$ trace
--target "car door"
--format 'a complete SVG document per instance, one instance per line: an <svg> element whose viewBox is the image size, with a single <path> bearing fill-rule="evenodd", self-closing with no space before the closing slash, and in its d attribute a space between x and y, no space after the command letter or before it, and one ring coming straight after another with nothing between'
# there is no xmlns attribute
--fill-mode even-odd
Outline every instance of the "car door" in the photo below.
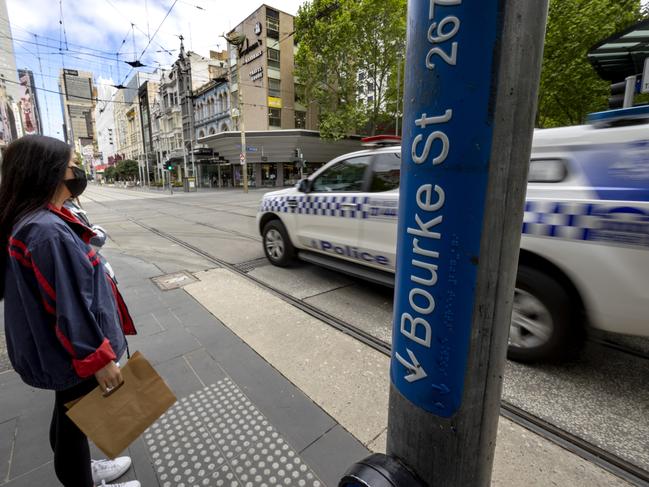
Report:
<svg viewBox="0 0 649 487"><path fill-rule="evenodd" d="M309 193L297 198L295 202L296 233L300 245L318 252L348 260L356 260L360 224L363 216L363 203L361 195L367 184L367 176L371 163L371 155L352 157L342 160L321 172L311 181Z"/></svg>
<svg viewBox="0 0 649 487"><path fill-rule="evenodd" d="M399 151L380 152L376 154L372 163L366 195L366 211L367 217L362 220L359 241L359 247L367 251L373 258L369 265L379 269L394 272L396 260L396 247L398 207L401 155Z"/></svg>

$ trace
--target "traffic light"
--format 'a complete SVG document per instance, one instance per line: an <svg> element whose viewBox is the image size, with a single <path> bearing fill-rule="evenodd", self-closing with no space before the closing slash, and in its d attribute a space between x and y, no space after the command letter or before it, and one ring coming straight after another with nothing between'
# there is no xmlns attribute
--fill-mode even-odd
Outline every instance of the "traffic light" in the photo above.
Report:
<svg viewBox="0 0 649 487"><path fill-rule="evenodd" d="M616 109L623 108L625 96L626 86L626 81L621 81L610 85L610 93L611 95L608 100L609 109Z"/></svg>
<svg viewBox="0 0 649 487"><path fill-rule="evenodd" d="M173 164L169 163L167 163L165 168L166 170L171 172L171 170L172 172L174 167Z"/></svg>

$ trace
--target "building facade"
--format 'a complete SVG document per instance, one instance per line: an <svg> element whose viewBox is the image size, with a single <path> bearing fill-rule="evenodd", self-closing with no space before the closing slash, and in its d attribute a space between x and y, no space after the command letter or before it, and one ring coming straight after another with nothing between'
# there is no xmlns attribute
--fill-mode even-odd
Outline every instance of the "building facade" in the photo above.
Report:
<svg viewBox="0 0 649 487"><path fill-rule="evenodd" d="M124 160L136 160L140 169L138 179L142 183L147 183L147 154L144 143L144 133L142 127L140 88L148 82L156 80L160 74L156 73L151 74L145 73L136 73L128 80L123 88L118 90L114 98L114 116L116 151ZM148 99L148 87L145 95ZM146 108L148 113L148 102Z"/></svg>
<svg viewBox="0 0 649 487"><path fill-rule="evenodd" d="M113 161L116 153L115 132L115 123L114 110L115 104L111 101L116 94L116 89L113 85L113 81L99 79L97 86L98 99L95 114L97 137L98 155L101 159L102 165L108 165Z"/></svg>
<svg viewBox="0 0 649 487"><path fill-rule="evenodd" d="M210 81L194 91L195 138L202 138L208 135L213 135L220 132L226 132L232 130L232 121L230 112L231 106L229 85L227 77L221 77Z"/></svg>
<svg viewBox="0 0 649 487"><path fill-rule="evenodd" d="M85 165L89 166L98 150L96 139L95 114L97 92L94 85L92 73L69 69L61 69L59 77L59 84L63 115L65 141L74 147L77 152L82 156Z"/></svg>
<svg viewBox="0 0 649 487"><path fill-rule="evenodd" d="M7 9L6 0L0 0L0 150L22 134L22 128L20 111L18 105L20 98L20 86L18 78L10 23Z"/></svg>
<svg viewBox="0 0 649 487"><path fill-rule="evenodd" d="M231 31L244 36L243 45L238 48L230 44L231 86L231 94L232 104L236 109L233 114L237 127L239 122L239 90L243 99L243 112L246 130L307 129L316 129L317 122L315 110L308 110L303 99L303 90L293 75L294 69L294 58L297 48L294 41L294 17L269 6L263 5Z"/></svg>
<svg viewBox="0 0 649 487"><path fill-rule="evenodd" d="M19 69L18 73L20 97L18 103L23 132L25 135L36 134L43 134L42 120L34 76L32 70L23 69Z"/></svg>
<svg viewBox="0 0 649 487"><path fill-rule="evenodd" d="M159 82L146 79L139 88L138 94L140 121L140 125L142 133L143 153L142 165L140 165L142 174L142 180L147 184L157 179L158 162L153 140L152 108L157 100L159 89Z"/></svg>

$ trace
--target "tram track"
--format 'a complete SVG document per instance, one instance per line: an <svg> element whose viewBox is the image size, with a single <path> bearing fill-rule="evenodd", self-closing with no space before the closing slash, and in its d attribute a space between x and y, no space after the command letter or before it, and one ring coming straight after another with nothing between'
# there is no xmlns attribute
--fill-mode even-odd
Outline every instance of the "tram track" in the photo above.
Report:
<svg viewBox="0 0 649 487"><path fill-rule="evenodd" d="M251 271L264 265L264 260L259 258L247 262L232 264L171 234L147 224L100 201L88 198L114 212L121 213L127 220L149 232L176 244L212 263L219 267L224 268L252 282L295 307L387 356L391 355L391 345L381 340L348 322L342 320L251 275ZM505 400L501 400L501 416L533 432L557 445L602 468L636 486L649 487L649 472L617 455L601 448L596 445L520 408ZM592 339L594 343L643 359L649 359L648 354L606 340ZM191 220L193 223L235 236L258 240L248 235L204 222ZM220 211L216 209L200 205L193 205L175 201L165 201L171 204ZM181 218L170 213L165 213L172 217Z"/></svg>
<svg viewBox="0 0 649 487"><path fill-rule="evenodd" d="M596 337L588 337L588 341L613 350L646 360L649 360L649 352L629 347L609 340ZM204 221L192 219L192 223L224 233L227 233L240 238L243 238L261 243L262 241L260 237L255 237L248 234L209 223ZM186 203L175 200L167 200L164 202L172 205L196 208L206 210L234 215L249 218L256 218L253 216L247 215L220 209L208 206ZM88 195L83 194L85 197L102 206L113 211L117 211L101 201L97 200ZM181 218L180 216L160 210L156 210L159 214L168 216L174 218ZM257 265L251 267L245 262L236 265L249 267L246 272L253 270ZM218 203L241 208L247 208L242 205L232 205L227 202L220 202ZM122 214L131 220L133 220L126 212ZM113 201L125 201L114 197ZM262 259L252 259L257 263Z"/></svg>
<svg viewBox="0 0 649 487"><path fill-rule="evenodd" d="M605 450L526 411L507 401L502 400L500 414L507 419L531 431L588 461L593 463L634 485L640 487L649 487L649 472L619 456ZM249 274L250 269L242 264L231 264L173 235L128 216L129 221L158 236L174 243L217 265L253 282L258 286L313 317L318 319L387 356L391 356L391 345L357 327L326 312L321 309L270 285ZM632 353L643 358L648 358L643 353ZM625 348L615 345L614 348ZM259 262L260 258L253 261ZM605 346L611 345L605 342Z"/></svg>

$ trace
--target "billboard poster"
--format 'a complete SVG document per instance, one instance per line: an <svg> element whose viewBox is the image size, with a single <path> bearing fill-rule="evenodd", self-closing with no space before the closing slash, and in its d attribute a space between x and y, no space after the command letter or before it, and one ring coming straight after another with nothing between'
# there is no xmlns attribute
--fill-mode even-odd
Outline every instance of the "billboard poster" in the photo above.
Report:
<svg viewBox="0 0 649 487"><path fill-rule="evenodd" d="M38 132L39 123L37 119L37 113L32 82L28 72L22 72L19 79L20 85L20 112L24 134L26 135L37 134Z"/></svg>

